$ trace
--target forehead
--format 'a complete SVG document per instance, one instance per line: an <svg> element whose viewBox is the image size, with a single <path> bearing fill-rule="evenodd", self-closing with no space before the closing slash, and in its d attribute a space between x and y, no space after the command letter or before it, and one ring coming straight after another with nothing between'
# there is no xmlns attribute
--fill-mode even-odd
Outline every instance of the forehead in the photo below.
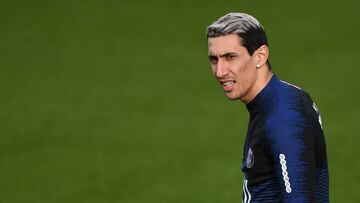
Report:
<svg viewBox="0 0 360 203"><path fill-rule="evenodd" d="M208 38L208 50L210 54L216 55L220 55L227 52L241 52L245 50L245 48L241 43L241 38L236 34L230 34L228 35Z"/></svg>

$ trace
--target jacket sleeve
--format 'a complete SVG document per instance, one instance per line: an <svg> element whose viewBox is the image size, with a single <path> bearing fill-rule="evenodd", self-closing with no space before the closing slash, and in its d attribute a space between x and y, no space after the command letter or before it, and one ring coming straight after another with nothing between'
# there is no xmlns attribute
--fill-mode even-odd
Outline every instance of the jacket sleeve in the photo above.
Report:
<svg viewBox="0 0 360 203"><path fill-rule="evenodd" d="M305 117L303 113L294 110L283 114L281 112L275 117L267 122L268 138L272 156L275 164L275 168L277 179L280 184L283 201L287 203L310 202L315 202L315 196L314 192L316 172L314 143L312 126L309 125L309 120Z"/></svg>

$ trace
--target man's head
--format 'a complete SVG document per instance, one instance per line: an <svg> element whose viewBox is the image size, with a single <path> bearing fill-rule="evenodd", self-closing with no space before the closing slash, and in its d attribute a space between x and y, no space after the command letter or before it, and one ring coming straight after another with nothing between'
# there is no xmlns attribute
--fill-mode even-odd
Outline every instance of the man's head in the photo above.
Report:
<svg viewBox="0 0 360 203"><path fill-rule="evenodd" d="M261 24L253 17L247 14L241 13L229 13L213 23L207 29L209 58L212 68L214 74L224 89L226 96L230 99L240 99L246 103L250 102L263 87L267 81L270 72L270 64L268 61L268 56L269 52L266 34Z"/></svg>

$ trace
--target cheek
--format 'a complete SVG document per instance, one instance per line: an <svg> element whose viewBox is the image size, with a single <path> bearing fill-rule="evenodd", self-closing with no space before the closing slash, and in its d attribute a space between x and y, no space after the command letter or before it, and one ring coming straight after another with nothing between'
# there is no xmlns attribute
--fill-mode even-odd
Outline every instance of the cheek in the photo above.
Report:
<svg viewBox="0 0 360 203"><path fill-rule="evenodd" d="M244 68L244 72L246 72L246 74L251 75L255 73L256 73L256 66L254 62L250 57L243 66Z"/></svg>
<svg viewBox="0 0 360 203"><path fill-rule="evenodd" d="M235 71L234 69L234 74L235 74L239 84L244 87L251 83L252 79L253 80L256 75L256 67L252 64L251 60L249 60L244 63L240 63L235 67L237 67Z"/></svg>
<svg viewBox="0 0 360 203"><path fill-rule="evenodd" d="M240 76L244 74L247 70L247 66L246 62L238 60L239 61L234 61L231 65L231 67L230 65L232 71L235 75Z"/></svg>

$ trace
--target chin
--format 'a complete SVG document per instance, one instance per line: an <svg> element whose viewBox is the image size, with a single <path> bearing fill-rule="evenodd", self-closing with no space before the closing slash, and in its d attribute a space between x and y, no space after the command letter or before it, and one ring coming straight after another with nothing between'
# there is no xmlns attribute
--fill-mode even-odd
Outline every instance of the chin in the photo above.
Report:
<svg viewBox="0 0 360 203"><path fill-rule="evenodd" d="M226 95L227 99L232 100L238 100L241 98L237 95L236 95L229 93L225 93L225 97Z"/></svg>

